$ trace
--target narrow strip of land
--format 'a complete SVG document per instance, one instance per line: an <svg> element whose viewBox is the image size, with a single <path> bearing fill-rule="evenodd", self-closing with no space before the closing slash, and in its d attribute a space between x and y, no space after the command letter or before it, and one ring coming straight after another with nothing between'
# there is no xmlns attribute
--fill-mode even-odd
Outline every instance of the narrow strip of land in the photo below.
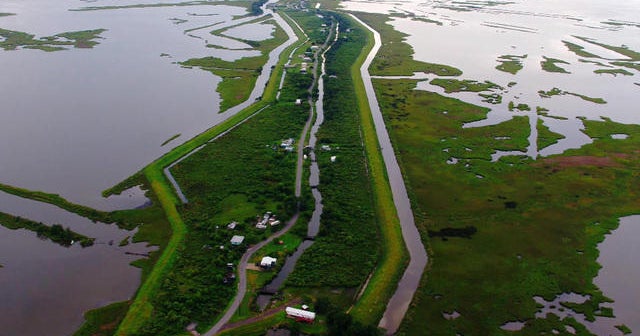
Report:
<svg viewBox="0 0 640 336"><path fill-rule="evenodd" d="M378 326L386 329L388 334L392 334L396 332L407 310L420 281L424 269L427 263L428 258L419 233L415 224L411 205L401 171L396 158L372 84L368 69L381 46L380 34L356 17L352 15L354 19L369 30L374 35L374 45L360 69L361 76L363 80L380 147L383 157L391 190L402 230L402 235L410 256L410 262L397 287L396 291L389 302L382 318Z"/></svg>
<svg viewBox="0 0 640 336"><path fill-rule="evenodd" d="M212 336L220 332L235 313L246 295L247 279L246 271L248 262L255 252L259 250L267 244L288 232L295 224L299 216L299 209L283 229L258 244L253 246L246 251L241 260L238 266L238 290L234 299L218 322L208 331L202 335L207 336ZM310 128L314 115L313 103L312 99L318 76L318 56L320 51L326 48L329 42L331 34L329 34L325 43L322 47L316 51L314 58L315 58L313 76L313 80L308 90L309 94L309 102L310 108L308 118L303 128L298 142L295 187L295 195L298 199L301 195L303 163L303 155L304 143ZM335 29L335 23L330 29ZM244 324L250 324L245 321Z"/></svg>

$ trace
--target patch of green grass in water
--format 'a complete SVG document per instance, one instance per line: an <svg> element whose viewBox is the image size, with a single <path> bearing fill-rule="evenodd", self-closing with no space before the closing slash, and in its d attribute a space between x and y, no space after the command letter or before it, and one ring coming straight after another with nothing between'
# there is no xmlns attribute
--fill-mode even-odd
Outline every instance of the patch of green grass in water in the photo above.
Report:
<svg viewBox="0 0 640 336"><path fill-rule="evenodd" d="M44 37L36 39L34 35L23 32L7 30L0 28L0 37L4 37L4 40L0 41L0 48L7 50L15 50L19 48L36 49L49 52L57 51L67 49L64 47L72 46L76 48L91 48L99 43L95 40L100 38L100 35L107 29L100 29L80 31L62 33L51 36Z"/></svg>
<svg viewBox="0 0 640 336"><path fill-rule="evenodd" d="M588 43L599 46L605 49L615 52L624 56L628 57L630 61L640 61L640 52L635 51L630 49L626 46L614 46L598 42L593 39L577 36L573 36L576 38Z"/></svg>
<svg viewBox="0 0 640 336"><path fill-rule="evenodd" d="M581 46L577 44L566 41L562 41L569 50L574 53L578 56L588 58L601 58L601 57L592 53L585 51L583 46Z"/></svg>
<svg viewBox="0 0 640 336"><path fill-rule="evenodd" d="M569 64L569 63L563 60L553 58L549 58L545 56L543 56L543 61L540 62L541 66L544 71L555 73L571 73L557 65L558 64Z"/></svg>
<svg viewBox="0 0 640 336"><path fill-rule="evenodd" d="M606 101L602 98L597 98L591 97L584 95L566 91L565 91L555 87L548 91L540 90L539 89L538 93L541 98L551 98L552 96L565 95L570 95L575 96L587 101L598 104L606 104Z"/></svg>
<svg viewBox="0 0 640 336"><path fill-rule="evenodd" d="M446 93L459 92L478 92L489 91L497 89L504 89L496 84L489 81L481 82L470 80L444 79L446 78L436 78L431 80L430 84L442 87Z"/></svg>
<svg viewBox="0 0 640 336"><path fill-rule="evenodd" d="M516 75L523 67L522 60L526 59L528 55L525 54L521 56L517 55L504 55L499 57L497 61L501 63L495 67L498 70Z"/></svg>
<svg viewBox="0 0 640 336"><path fill-rule="evenodd" d="M0 225L12 230L25 229L36 233L39 238L44 239L48 239L55 243L65 247L69 247L73 241L80 243L82 247L92 246L94 242L95 238L91 238L73 231L68 228L65 229L61 224L55 224L50 226L42 223L11 215L0 212Z"/></svg>
<svg viewBox="0 0 640 336"><path fill-rule="evenodd" d="M538 131L537 139L537 147L539 151L545 148L554 144L558 143L558 141L565 138L565 136L551 131L544 123L542 119L538 119L537 124L537 133Z"/></svg>
<svg viewBox="0 0 640 336"><path fill-rule="evenodd" d="M598 69L593 71L595 72L593 73L600 74L610 74L616 76L619 74L621 75L628 76L633 76L634 74L624 69Z"/></svg>

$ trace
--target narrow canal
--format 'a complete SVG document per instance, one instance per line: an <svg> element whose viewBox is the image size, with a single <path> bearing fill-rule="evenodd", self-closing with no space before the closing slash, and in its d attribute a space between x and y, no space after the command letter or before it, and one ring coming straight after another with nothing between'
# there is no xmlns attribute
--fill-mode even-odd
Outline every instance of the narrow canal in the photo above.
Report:
<svg viewBox="0 0 640 336"><path fill-rule="evenodd" d="M403 238L410 256L410 262L402 277L394 294L389 302L378 327L386 329L388 334L392 334L396 332L408 309L409 305L418 286L428 259L420 234L415 224L410 202L404 182L403 177L394 152L375 93L368 69L381 46L380 34L353 15L351 16L374 34L374 46L367 57L360 70L364 83L382 154L384 159L388 177L401 226Z"/></svg>

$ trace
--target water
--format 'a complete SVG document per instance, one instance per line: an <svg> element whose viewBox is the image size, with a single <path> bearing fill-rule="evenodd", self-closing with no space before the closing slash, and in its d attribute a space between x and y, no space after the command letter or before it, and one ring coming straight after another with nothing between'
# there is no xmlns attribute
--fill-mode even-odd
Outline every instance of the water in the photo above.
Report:
<svg viewBox="0 0 640 336"><path fill-rule="evenodd" d="M604 241L597 246L600 252L598 263L602 266L594 282L606 296L615 301L609 305L613 308L617 324L624 324L631 328L635 335L640 335L640 292L637 287L640 282L640 268L637 261L637 257L640 253L640 245L638 241L640 237L640 215L621 218L619 227L609 235L606 236Z"/></svg>
<svg viewBox="0 0 640 336"><path fill-rule="evenodd" d="M536 137L532 137L526 154L532 157L559 154L570 148L578 148L592 141L580 131L583 127L580 117L596 120L603 116L622 123L640 123L640 115L634 113L638 92L638 71L630 69L632 76L597 74L592 71L606 67L579 60L598 61L607 65L611 60L627 58L622 55L578 39L574 36L586 37L613 46L627 45L631 50L640 51L640 39L635 26L610 25L605 23L628 21L637 23L640 12L640 1L564 1L560 3L551 0L537 1L521 0L501 3L478 1L472 8L467 2L441 0L428 2L414 1L396 2L378 1L374 3L354 1L345 3L345 7L351 10L382 13L399 12L437 21L442 25L404 18L394 18L390 23L398 30L409 35L406 40L415 50L415 60L451 65L462 70L464 74L458 79L489 80L505 88L495 91L503 96L502 103L497 105L484 102L477 94L464 92L447 94L440 88L423 81L418 84L418 89L432 91L492 109L486 120L466 127L480 127L500 123L518 115L530 116L532 126L537 116L534 107L539 106L549 109L549 115L570 118L564 123L542 117L544 124L567 138L544 150L535 147ZM528 55L523 61L524 68L515 75L494 69L501 55ZM546 91L555 87L567 91L605 100L607 104L597 104L569 95L540 98L538 90ZM542 72L540 64L544 56L564 60L571 64L561 64L570 74ZM586 51L594 53L606 59L589 59L578 56L564 47L563 40L584 46ZM534 112L509 112L507 106L510 101L529 104ZM511 153L495 153L497 157ZM506 86L511 82L518 83L512 87Z"/></svg>
<svg viewBox="0 0 640 336"><path fill-rule="evenodd" d="M182 68L174 63L196 57L233 53L235 58L245 55L252 55L252 51L244 51L207 48L205 39L191 37L184 31L212 23L232 20L232 16L247 13L243 8L227 6L194 6L85 11L67 11L85 5L79 1L10 0L0 3L0 12L12 12L18 15L0 18L0 27L45 36L67 31L107 28L95 49L76 49L50 53L34 50L0 51L0 63L3 69L0 84L3 122L0 126L0 181L29 189L57 193L71 201L103 209L115 208L100 196L100 192L132 174L181 142L177 140L161 148L162 143L173 135L181 133L179 140L186 140L224 119L219 113L219 96L215 91L220 79L202 70ZM134 207L143 202L133 197L128 207ZM181 24L172 23L171 18L189 20ZM212 14L216 16L195 16L195 14ZM90 5L110 4L96 1Z"/></svg>
<svg viewBox="0 0 640 336"><path fill-rule="evenodd" d="M398 284L397 288L389 302L378 326L385 329L388 334L394 334L397 330L408 309L419 283L428 258L421 240L420 235L415 224L410 202L402 174L393 149L375 93L368 69L381 45L380 35L354 16L354 18L374 33L374 46L361 67L360 71L364 84L369 104L386 170L404 241L409 252L410 262Z"/></svg>
<svg viewBox="0 0 640 336"><path fill-rule="evenodd" d="M151 250L143 243L130 244L123 247L118 246L120 241L136 233L118 229L115 225L97 223L50 205L20 198L0 192L0 211L42 222L48 225L61 224L77 232L96 239L94 246L83 248L76 244L68 249L47 240L41 240L32 232L24 230L10 230L0 226L0 263L4 266L0 271L0 335L69 335L83 323L83 311L100 307L112 302L127 300L135 293L140 279L140 270L128 264L141 256L128 255L124 252L147 253Z"/></svg>

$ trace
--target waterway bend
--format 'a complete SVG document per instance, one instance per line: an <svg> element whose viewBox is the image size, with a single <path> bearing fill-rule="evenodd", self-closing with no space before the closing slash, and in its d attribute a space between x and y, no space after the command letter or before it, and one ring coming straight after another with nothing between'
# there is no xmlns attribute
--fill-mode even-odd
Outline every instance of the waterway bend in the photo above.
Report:
<svg viewBox="0 0 640 336"><path fill-rule="evenodd" d="M380 322L379 327L386 329L388 334L394 334L398 329L406 313L419 284L428 259L420 234L415 224L411 205L401 171L394 152L375 93L368 69L381 46L381 39L380 34L351 13L352 18L371 31L374 36L374 45L360 69L366 92L379 143L384 160L395 206L398 214L403 236L410 258L410 262L403 275L394 294L390 300Z"/></svg>

